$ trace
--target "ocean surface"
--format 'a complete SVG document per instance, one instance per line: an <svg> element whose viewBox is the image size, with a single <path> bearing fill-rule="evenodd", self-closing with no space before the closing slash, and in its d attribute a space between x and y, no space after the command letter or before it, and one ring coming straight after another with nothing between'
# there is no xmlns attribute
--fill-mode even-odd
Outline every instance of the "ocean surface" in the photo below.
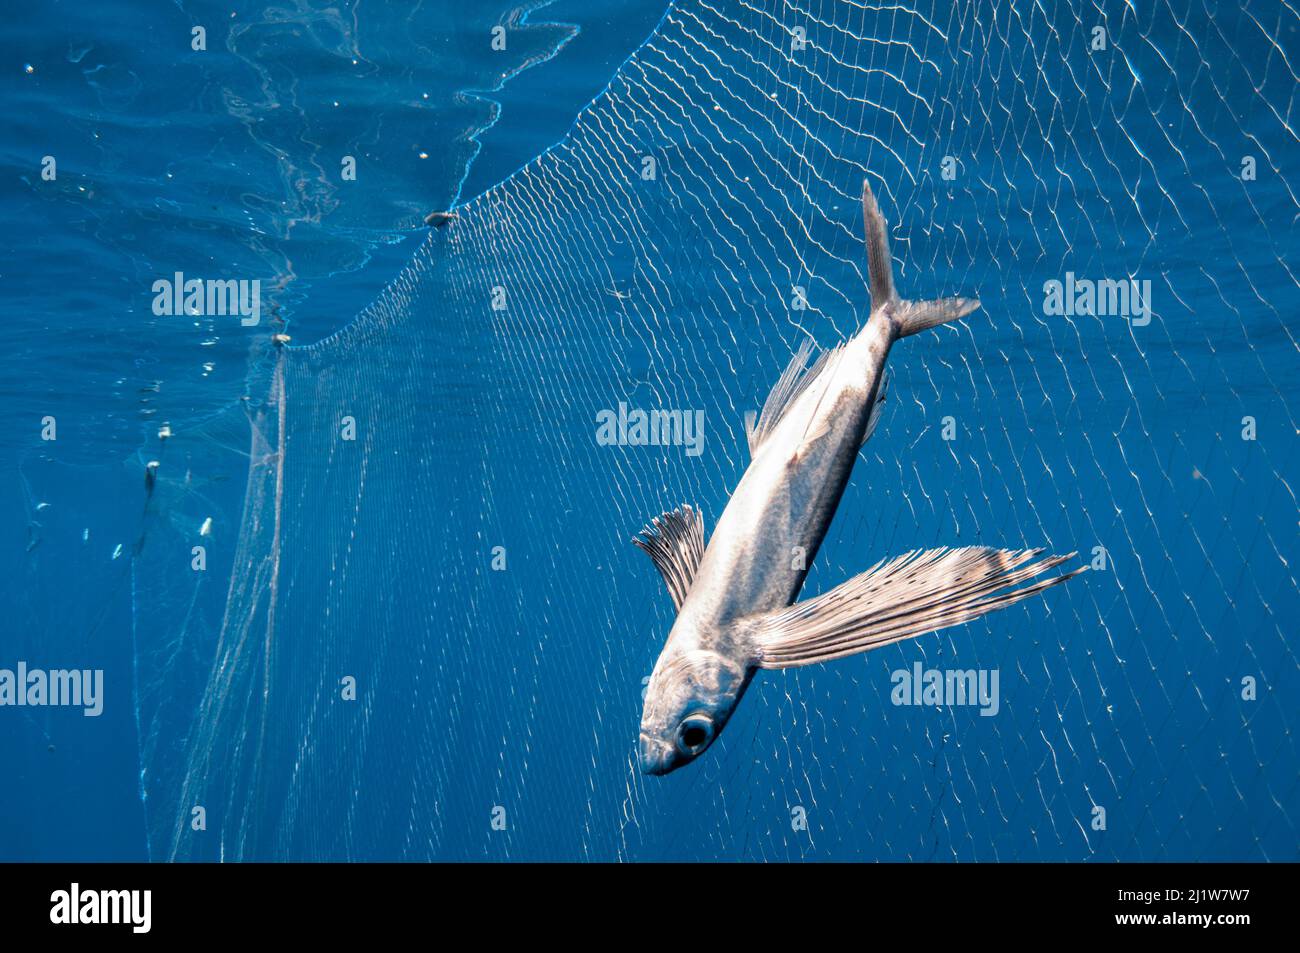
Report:
<svg viewBox="0 0 1300 953"><path fill-rule="evenodd" d="M1001 4L557 0L550 4L107 3L15 7L0 38L3 334L0 503L5 508L0 673L18 668L102 672L102 714L74 706L0 704L0 860L1297 860L1300 794L1297 730L1297 336L1295 102L1300 18L1283 4ZM642 691L674 616L659 576L628 540L656 515L686 502L702 507L709 531L748 462L743 429L805 335L828 347L855 333L868 312L858 193L868 178L890 222L896 283L906 297L979 296L981 311L896 346L886 415L863 452L805 591L818 594L889 556L943 545L1043 546L1093 568L1057 591L971 623L824 666L760 674L725 734L699 762L663 779L640 775L635 757ZM157 314L155 282L176 276L259 282L257 323L224 313ZM596 421L621 407L700 414L703 446L604 444ZM901 704L896 685L921 669L995 676L996 704ZM1080 282L1124 283L1125 306L1052 307L1053 282L1072 300ZM450 209L457 219L430 230L425 215Z"/></svg>

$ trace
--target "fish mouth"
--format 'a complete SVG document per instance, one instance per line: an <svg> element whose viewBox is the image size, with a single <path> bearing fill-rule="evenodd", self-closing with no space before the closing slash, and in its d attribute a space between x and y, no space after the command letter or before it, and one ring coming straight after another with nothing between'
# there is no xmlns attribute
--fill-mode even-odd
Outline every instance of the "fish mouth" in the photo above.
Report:
<svg viewBox="0 0 1300 953"><path fill-rule="evenodd" d="M639 751L639 763L642 774L654 776L661 776L667 774L675 767L676 753L674 746L657 739L642 734L640 738Z"/></svg>

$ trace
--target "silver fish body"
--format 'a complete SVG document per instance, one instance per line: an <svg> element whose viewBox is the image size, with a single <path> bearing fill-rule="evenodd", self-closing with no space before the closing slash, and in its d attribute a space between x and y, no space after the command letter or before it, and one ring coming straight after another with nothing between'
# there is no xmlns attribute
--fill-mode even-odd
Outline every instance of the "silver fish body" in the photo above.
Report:
<svg viewBox="0 0 1300 953"><path fill-rule="evenodd" d="M756 652L742 623L747 616L791 605L799 594L849 480L878 393L891 340L886 322L874 320L833 358L832 378L824 389L810 388L799 397L747 468L719 520L648 685L642 723L640 761L646 774L664 774L699 755L720 732L757 671ZM664 726L681 722L704 731L703 743L688 744L676 736L667 739Z"/></svg>
<svg viewBox="0 0 1300 953"><path fill-rule="evenodd" d="M978 308L978 301L962 299L912 303L894 295L885 224L866 185L863 197L873 308L864 329L805 370L807 348L801 350L771 396L750 442L752 459L704 548L700 513L688 506L658 519L635 541L653 557L678 606L678 615L646 688L638 755L643 773L663 775L695 759L716 740L759 668L789 667L840 657L936 628L971 618L1024 596L997 592L1069 557L1054 557L1026 570L1027 553L995 550L946 550L908 556L880 566L807 603L795 603L848 482L861 445L873 429L883 392L885 366L891 346L900 338L954 319Z"/></svg>

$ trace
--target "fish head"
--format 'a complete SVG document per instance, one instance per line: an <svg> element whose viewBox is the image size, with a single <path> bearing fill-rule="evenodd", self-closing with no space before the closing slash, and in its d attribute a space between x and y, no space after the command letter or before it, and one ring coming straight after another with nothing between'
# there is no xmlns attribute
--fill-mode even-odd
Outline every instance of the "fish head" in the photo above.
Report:
<svg viewBox="0 0 1300 953"><path fill-rule="evenodd" d="M640 729L640 764L643 774L664 775L693 761L707 750L721 732L749 681L750 674L745 667L722 653L701 648L677 649L670 647L661 656L647 686Z"/></svg>

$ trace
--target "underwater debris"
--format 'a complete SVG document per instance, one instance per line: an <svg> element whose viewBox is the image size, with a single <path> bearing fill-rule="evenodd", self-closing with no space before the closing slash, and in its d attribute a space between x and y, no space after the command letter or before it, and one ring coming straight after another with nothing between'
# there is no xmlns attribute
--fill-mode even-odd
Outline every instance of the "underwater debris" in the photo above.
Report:
<svg viewBox="0 0 1300 953"><path fill-rule="evenodd" d="M438 229L442 228L451 222L457 221L459 218L458 214L448 211L436 211L428 214L424 220L425 225Z"/></svg>
<svg viewBox="0 0 1300 953"><path fill-rule="evenodd" d="M156 481L156 472L161 463L156 460L151 460L146 465L145 480L146 494L151 495L155 487Z"/></svg>
<svg viewBox="0 0 1300 953"><path fill-rule="evenodd" d="M282 346L291 341L291 336L281 332L273 335L272 338L273 343L278 347Z"/></svg>

